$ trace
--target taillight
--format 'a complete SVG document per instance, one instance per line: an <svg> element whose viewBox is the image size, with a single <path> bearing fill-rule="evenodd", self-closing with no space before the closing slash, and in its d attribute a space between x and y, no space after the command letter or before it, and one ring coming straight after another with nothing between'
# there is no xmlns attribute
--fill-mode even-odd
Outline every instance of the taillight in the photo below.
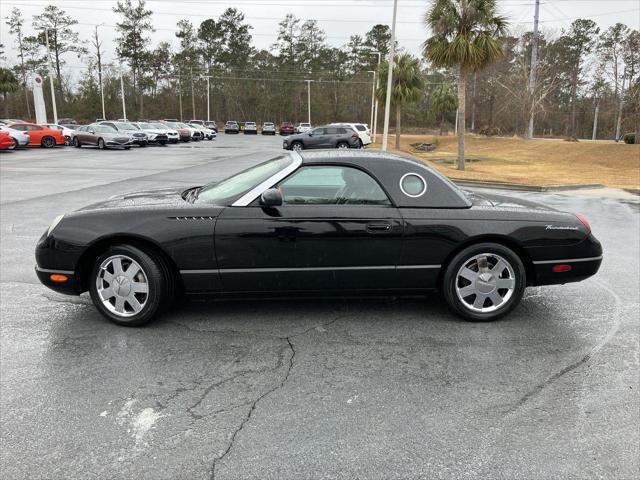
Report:
<svg viewBox="0 0 640 480"><path fill-rule="evenodd" d="M359 137L358 133L356 133L354 132L351 138L356 139L360 138Z"/></svg>
<svg viewBox="0 0 640 480"><path fill-rule="evenodd" d="M587 219L581 214L578 213L574 215L578 218L578 219L583 225L589 234L591 233L591 228L589 223Z"/></svg>
<svg viewBox="0 0 640 480"><path fill-rule="evenodd" d="M553 272L557 273L561 273L571 271L572 268L571 265L565 264L562 264L558 265L554 265L552 268Z"/></svg>

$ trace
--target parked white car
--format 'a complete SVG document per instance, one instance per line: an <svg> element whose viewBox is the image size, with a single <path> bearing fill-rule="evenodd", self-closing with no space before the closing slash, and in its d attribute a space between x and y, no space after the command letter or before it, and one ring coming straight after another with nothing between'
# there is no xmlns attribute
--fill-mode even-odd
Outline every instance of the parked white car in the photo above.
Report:
<svg viewBox="0 0 640 480"><path fill-rule="evenodd" d="M330 125L337 126L346 126L357 132L359 134L362 146L363 147L371 144L371 133L368 124L358 123L337 122Z"/></svg>
<svg viewBox="0 0 640 480"><path fill-rule="evenodd" d="M305 133L311 130L312 129L312 125L310 123L306 122L300 122L295 128L295 133Z"/></svg>
<svg viewBox="0 0 640 480"><path fill-rule="evenodd" d="M51 123L46 123L42 125L52 129L56 129L62 131L65 141L65 145L71 145L71 142L75 128L69 128L73 126L78 127L77 125L63 125Z"/></svg>
<svg viewBox="0 0 640 480"><path fill-rule="evenodd" d="M187 123L187 125L200 131L203 136L203 139L206 139L211 140L216 137L216 132L213 130L200 124L201 123Z"/></svg>
<svg viewBox="0 0 640 480"><path fill-rule="evenodd" d="M0 125L0 130L8 132L10 136L14 142L12 147L9 147L9 150L13 150L20 146L27 146L31 138L24 132L10 128L4 125Z"/></svg>
<svg viewBox="0 0 640 480"><path fill-rule="evenodd" d="M169 143L178 143L180 140L180 136L178 131L169 127L166 124L157 122L151 122L151 125L156 129L162 131L167 135Z"/></svg>
<svg viewBox="0 0 640 480"><path fill-rule="evenodd" d="M188 124L181 122L177 122L178 127L181 128L185 129L189 131L191 136L191 140L196 141L198 141L204 139L204 134L201 130L199 125L198 128L196 128Z"/></svg>

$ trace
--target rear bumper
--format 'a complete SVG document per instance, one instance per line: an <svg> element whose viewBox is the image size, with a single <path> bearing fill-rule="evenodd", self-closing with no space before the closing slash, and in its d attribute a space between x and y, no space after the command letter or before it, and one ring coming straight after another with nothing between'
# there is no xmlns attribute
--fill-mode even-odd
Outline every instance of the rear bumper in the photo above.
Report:
<svg viewBox="0 0 640 480"><path fill-rule="evenodd" d="M53 270L41 268L37 266L35 268L36 274L41 283L51 289L59 293L70 295L79 295L80 291L80 286L76 280L74 272L65 270ZM53 274L67 278L65 281L53 281L52 278Z"/></svg>
<svg viewBox="0 0 640 480"><path fill-rule="evenodd" d="M601 255L597 257L593 257L572 259L562 259L533 262L533 266L535 274L535 280L534 285L542 285L561 284L581 281L596 274L601 266L603 257ZM554 266L568 265L571 270L560 272L554 271Z"/></svg>

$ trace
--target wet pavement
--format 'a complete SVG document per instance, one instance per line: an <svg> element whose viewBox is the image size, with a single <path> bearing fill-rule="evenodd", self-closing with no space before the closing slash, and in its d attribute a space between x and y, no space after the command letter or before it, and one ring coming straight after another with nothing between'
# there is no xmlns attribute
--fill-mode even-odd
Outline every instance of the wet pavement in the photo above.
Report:
<svg viewBox="0 0 640 480"><path fill-rule="evenodd" d="M31 150L0 154L0 349L0 415L2 478L276 479L541 478L639 478L639 205L637 197L615 191L567 192L560 194L509 193L587 215L606 253L600 274L581 283L528 289L520 307L504 320L492 323L467 323L450 314L439 298L300 301L246 301L183 305L144 329L121 328L102 319L86 297L63 297L39 285L33 270L35 242L56 215L109 196L142 188L198 184L224 177L251 164L250 152L279 151L280 138L221 136L215 141L186 145L106 152L90 149Z"/></svg>

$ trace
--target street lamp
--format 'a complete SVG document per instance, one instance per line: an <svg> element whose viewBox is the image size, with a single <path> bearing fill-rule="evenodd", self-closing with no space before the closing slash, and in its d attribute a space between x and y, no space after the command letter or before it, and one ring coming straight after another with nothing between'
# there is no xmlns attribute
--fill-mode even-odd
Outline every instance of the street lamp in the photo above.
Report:
<svg viewBox="0 0 640 480"><path fill-rule="evenodd" d="M123 75L122 70L122 66L120 65L119 73L120 73L121 94L122 100L122 104L123 118L126 122L127 119L126 112L125 98L124 87Z"/></svg>
<svg viewBox="0 0 640 480"><path fill-rule="evenodd" d="M311 82L313 82L313 80L307 80L309 79L305 80L307 82L308 92L308 122L311 126L311 106L310 101L311 103L310 86Z"/></svg>
<svg viewBox="0 0 640 480"><path fill-rule="evenodd" d="M387 149L389 122L391 95L395 48L395 33L396 27L397 5L397 0L394 0L391 35L389 52L388 69L387 85L385 107L385 114L383 135L382 150L386 151Z"/></svg>
<svg viewBox="0 0 640 480"><path fill-rule="evenodd" d="M376 72L375 70L371 70L366 73L372 73L373 75L372 89L371 108L371 116L370 125L372 130L375 131L374 120L375 100L376 78Z"/></svg>
<svg viewBox="0 0 640 480"><path fill-rule="evenodd" d="M51 59L49 44L48 29L45 28L45 34L47 53L47 58L48 70L50 81L50 86L52 103L54 124L58 124L57 110L53 78Z"/></svg>
<svg viewBox="0 0 640 480"><path fill-rule="evenodd" d="M371 125L372 133L372 141L374 142L376 141L377 127L377 121L378 115L379 103L377 98L375 98L375 109L372 121L372 127ZM378 58L376 72L379 72L381 60L381 52L377 51L369 50L368 52L372 54L376 54ZM377 80L374 75L374 84L377 89L379 80L379 75Z"/></svg>

